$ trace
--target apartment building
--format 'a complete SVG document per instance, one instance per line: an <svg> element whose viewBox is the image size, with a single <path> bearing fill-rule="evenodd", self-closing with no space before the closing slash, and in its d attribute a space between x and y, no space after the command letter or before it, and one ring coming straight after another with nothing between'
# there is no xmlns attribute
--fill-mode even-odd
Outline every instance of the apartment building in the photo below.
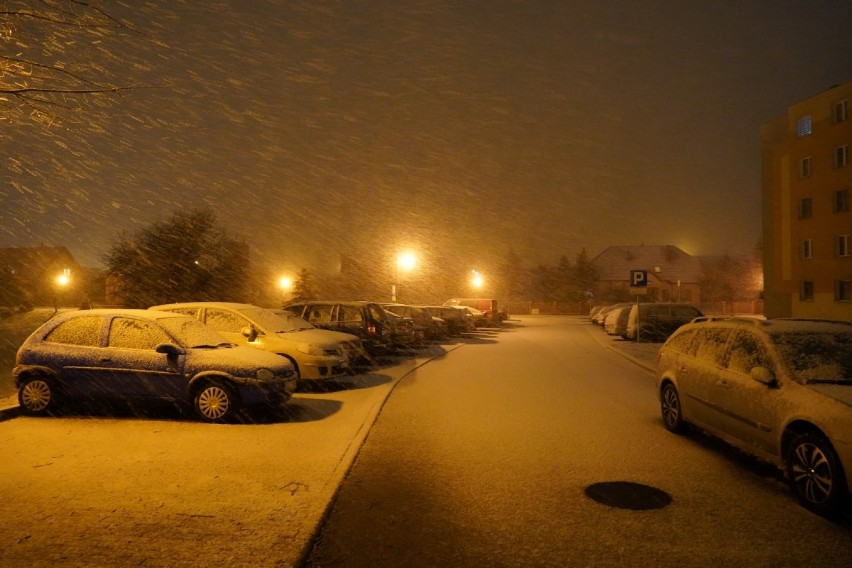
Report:
<svg viewBox="0 0 852 568"><path fill-rule="evenodd" d="M849 206L852 195L852 166L849 148L852 144L852 117L849 102L852 97L852 82L847 82L789 107L786 115L764 125L761 130L765 306L766 316L852 320L852 211Z"/></svg>

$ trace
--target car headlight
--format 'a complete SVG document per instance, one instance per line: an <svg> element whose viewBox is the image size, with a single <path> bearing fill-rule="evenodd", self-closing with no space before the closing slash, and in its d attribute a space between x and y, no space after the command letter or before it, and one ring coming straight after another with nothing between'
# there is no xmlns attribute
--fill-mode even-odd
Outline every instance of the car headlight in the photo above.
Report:
<svg viewBox="0 0 852 568"><path fill-rule="evenodd" d="M257 369L256 375L257 379L264 381L268 381L273 380L275 376L274 372L269 369L265 368Z"/></svg>
<svg viewBox="0 0 852 568"><path fill-rule="evenodd" d="M325 355L325 350L321 346L313 344L299 344L297 350L305 354L313 356L321 356Z"/></svg>

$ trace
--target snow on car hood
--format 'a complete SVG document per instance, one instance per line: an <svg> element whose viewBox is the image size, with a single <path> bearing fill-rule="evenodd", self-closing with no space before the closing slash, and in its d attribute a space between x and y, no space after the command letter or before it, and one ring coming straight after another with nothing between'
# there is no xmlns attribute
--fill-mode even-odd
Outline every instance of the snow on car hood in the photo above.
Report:
<svg viewBox="0 0 852 568"><path fill-rule="evenodd" d="M810 383L803 386L825 396L834 399L852 407L852 385L848 384L845 385Z"/></svg>
<svg viewBox="0 0 852 568"><path fill-rule="evenodd" d="M267 368L279 374L292 366L288 360L278 355L268 352L244 346L234 346L232 347L220 347L210 348L198 347L187 350L187 367L191 368L191 372L195 373L205 370L223 370L238 376L252 376L259 368Z"/></svg>
<svg viewBox="0 0 852 568"><path fill-rule="evenodd" d="M283 339L317 345L336 345L342 342L350 342L358 340L354 335L335 331L315 328L286 332L280 332L275 335Z"/></svg>

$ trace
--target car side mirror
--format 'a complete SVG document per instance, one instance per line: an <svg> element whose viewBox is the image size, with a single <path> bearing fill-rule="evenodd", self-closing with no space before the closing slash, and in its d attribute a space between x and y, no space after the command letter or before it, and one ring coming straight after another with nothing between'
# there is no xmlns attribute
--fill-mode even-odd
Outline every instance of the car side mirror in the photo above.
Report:
<svg viewBox="0 0 852 568"><path fill-rule="evenodd" d="M161 343L154 348L157 353L165 354L169 356L175 356L182 355L185 353L183 349L176 345L168 343Z"/></svg>
<svg viewBox="0 0 852 568"><path fill-rule="evenodd" d="M241 329L241 334L246 337L248 341L253 341L257 338L258 334L257 330L252 326L248 326Z"/></svg>
<svg viewBox="0 0 852 568"><path fill-rule="evenodd" d="M774 373L768 368L762 366L758 366L751 369L750 376L756 381L769 387L776 387L777 385L776 379Z"/></svg>

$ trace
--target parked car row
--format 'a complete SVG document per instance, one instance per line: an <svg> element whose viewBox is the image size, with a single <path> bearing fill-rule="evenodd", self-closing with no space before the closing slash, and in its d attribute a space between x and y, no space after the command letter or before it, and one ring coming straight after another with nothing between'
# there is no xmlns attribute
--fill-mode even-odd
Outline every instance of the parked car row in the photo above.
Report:
<svg viewBox="0 0 852 568"><path fill-rule="evenodd" d="M684 303L621 303L613 305L595 307L589 312L592 322L604 328L607 334L619 336L627 340L633 340L643 342L662 342L681 326L690 322L695 318L704 316L703 312L693 305Z"/></svg>
<svg viewBox="0 0 852 568"><path fill-rule="evenodd" d="M200 419L215 422L230 420L241 406L257 405L280 406L295 393L298 381L324 381L350 374L354 364L374 362L375 356L473 330L477 316L467 307L440 307L442 317L435 316L425 307L365 302L316 301L290 305L278 311L247 304L223 302L191 302L157 305L145 310L101 309L59 313L34 331L18 350L13 371L21 409L28 414L50 414L71 400L163 400L193 406Z"/></svg>

